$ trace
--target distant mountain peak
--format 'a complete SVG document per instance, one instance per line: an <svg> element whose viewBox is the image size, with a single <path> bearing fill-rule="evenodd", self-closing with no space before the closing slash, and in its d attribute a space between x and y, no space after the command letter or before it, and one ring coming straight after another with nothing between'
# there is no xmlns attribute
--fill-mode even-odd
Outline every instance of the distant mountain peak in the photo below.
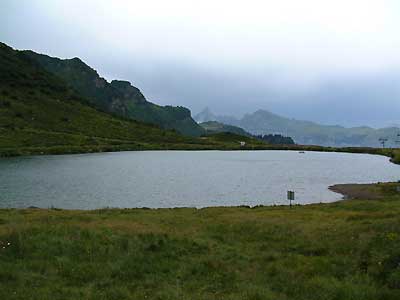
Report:
<svg viewBox="0 0 400 300"><path fill-rule="evenodd" d="M269 114L276 115L276 114L271 112L271 111L264 109L259 109L255 111L254 114L260 113L265 114Z"/></svg>
<svg viewBox="0 0 400 300"><path fill-rule="evenodd" d="M86 66L88 65L82 61L79 57L74 57L68 60L78 63L83 64Z"/></svg>
<svg viewBox="0 0 400 300"><path fill-rule="evenodd" d="M245 114L242 118L238 119L234 117L215 115L207 107L194 118L197 120L205 120L201 122L216 121L225 125L224 131L228 125L239 127L248 132L254 135L268 135L275 134L292 137L298 144L311 144L327 146L362 146L377 147L381 146L378 139L386 136L389 140L387 145L396 146L397 135L400 129L395 127L391 127L379 129L375 129L367 126L363 126L348 128L338 125L325 125L310 121L293 119L276 114L264 109L259 109L252 113ZM200 124L208 130L223 130L214 123Z"/></svg>
<svg viewBox="0 0 400 300"><path fill-rule="evenodd" d="M204 113L208 113L212 114L212 113L211 109L207 106L208 107L205 107L203 111Z"/></svg>
<svg viewBox="0 0 400 300"><path fill-rule="evenodd" d="M129 81L123 80L113 80L112 79L111 84L116 85L123 87L133 87L131 83Z"/></svg>
<svg viewBox="0 0 400 300"><path fill-rule="evenodd" d="M194 116L194 120L200 123L211 121L217 121L217 116L213 114L209 107L206 107L199 113Z"/></svg>

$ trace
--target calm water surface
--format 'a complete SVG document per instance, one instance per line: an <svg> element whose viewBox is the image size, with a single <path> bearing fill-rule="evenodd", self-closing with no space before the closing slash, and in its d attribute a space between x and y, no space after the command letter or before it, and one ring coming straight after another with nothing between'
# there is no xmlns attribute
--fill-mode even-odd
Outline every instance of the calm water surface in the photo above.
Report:
<svg viewBox="0 0 400 300"><path fill-rule="evenodd" d="M400 167L390 163L387 157L361 154L308 152L301 154L296 151L202 151L198 152L186 151L149 151L72 155L24 157L7 159L0 159L0 207L23 207L34 206L46 208L52 207L75 209L91 209L107 207L190 207L287 204L286 190L296 191L296 203L329 202L339 200L342 196L328 190L328 186L339 183L368 183L380 181L394 181L400 179Z"/></svg>

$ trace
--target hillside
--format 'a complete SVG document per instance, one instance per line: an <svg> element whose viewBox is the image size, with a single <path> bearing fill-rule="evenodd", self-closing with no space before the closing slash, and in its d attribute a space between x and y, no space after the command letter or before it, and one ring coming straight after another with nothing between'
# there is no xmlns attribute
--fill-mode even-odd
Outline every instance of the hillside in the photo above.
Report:
<svg viewBox="0 0 400 300"><path fill-rule="evenodd" d="M265 135L259 134L261 135L256 135L252 136L254 137L269 144L286 145L295 145L295 144L294 140L290 137L287 137L280 134L263 134Z"/></svg>
<svg viewBox="0 0 400 300"><path fill-rule="evenodd" d="M209 135L205 138L208 142L209 143L213 142L215 143L219 143L233 147L234 146L238 146L242 143L244 142L242 148L244 148L244 146L250 147L250 149L257 147L254 149L259 149L259 147L264 148L268 147L268 144L264 142L263 141L250 136L245 136L237 134L230 132L217 132L219 133L214 133Z"/></svg>
<svg viewBox="0 0 400 300"><path fill-rule="evenodd" d="M116 150L131 149L164 148L179 144L188 144L199 141L190 138L186 138L172 131L162 130L157 126L111 116L88 106L86 99L78 95L63 83L63 81L44 69L23 52L16 51L4 44L0 43L0 152L14 154L18 152L25 153L39 153L45 148L47 153L59 153Z"/></svg>
<svg viewBox="0 0 400 300"><path fill-rule="evenodd" d="M148 102L139 89L133 86L127 81L114 80L109 83L103 78L93 69L78 58L66 59L61 59L29 51L24 51L25 55L30 57L41 65L44 69L60 78L72 89L89 100L92 105L100 110L126 118L154 124L158 125L166 129L174 129L185 135L194 136L200 136L203 132L202 128L191 118L191 114L189 109L183 107L161 106Z"/></svg>
<svg viewBox="0 0 400 300"><path fill-rule="evenodd" d="M209 122L205 122L198 124L205 129L207 135L208 134L219 133L224 132L228 132L233 133L244 136L250 136L252 135L241 128L236 126L228 125L215 121L207 121Z"/></svg>
<svg viewBox="0 0 400 300"><path fill-rule="evenodd" d="M215 121L209 121L198 124L206 130L206 135L211 135L219 133L230 133L241 136L248 137L259 140L271 145L291 145L295 144L291 137L286 137L282 135L278 134L267 134L253 135L241 128L236 126L228 125Z"/></svg>
<svg viewBox="0 0 400 300"><path fill-rule="evenodd" d="M379 129L367 127L359 127L347 128L336 125L322 125L314 122L291 119L280 116L264 110L259 110L251 114L247 114L239 119L227 116L216 116L208 109L206 114L201 113L195 116L196 121L199 116L203 117L207 116L213 118L204 121L216 121L231 125L240 127L254 135L267 134L281 134L285 136L291 136L297 144L342 147L381 147L379 139L383 137L388 139L386 146L391 147L396 146L397 134L400 133L400 129L395 127Z"/></svg>

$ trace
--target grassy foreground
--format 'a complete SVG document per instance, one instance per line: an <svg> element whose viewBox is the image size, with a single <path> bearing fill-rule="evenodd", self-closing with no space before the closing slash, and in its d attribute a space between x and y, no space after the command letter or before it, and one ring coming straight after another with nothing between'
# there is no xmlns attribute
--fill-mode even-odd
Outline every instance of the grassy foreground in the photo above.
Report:
<svg viewBox="0 0 400 300"><path fill-rule="evenodd" d="M374 200L351 200L328 204L287 207L225 208L189 209L107 209L91 211L41 210L37 209L15 210L0 210L0 299L237 299L328 299L353 300L400 299L400 197L395 191L395 184L383 184L368 187L380 196Z"/></svg>

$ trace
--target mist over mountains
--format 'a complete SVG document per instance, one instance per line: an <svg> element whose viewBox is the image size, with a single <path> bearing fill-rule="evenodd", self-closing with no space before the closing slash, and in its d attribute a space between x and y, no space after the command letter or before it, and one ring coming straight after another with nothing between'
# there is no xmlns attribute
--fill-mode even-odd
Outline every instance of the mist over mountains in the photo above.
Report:
<svg viewBox="0 0 400 300"><path fill-rule="evenodd" d="M253 113L247 114L240 118L227 115L216 115L208 107L193 117L198 122L217 121L226 124L240 127L254 135L265 134L279 134L292 137L296 143L307 145L338 146L381 147L382 145L380 139L383 138L387 139L385 146L390 147L396 146L396 141L399 140L400 129L397 127L391 127L376 129L367 126L353 127L349 128L337 125L324 125L309 121L292 119L281 116L265 110L258 110Z"/></svg>

